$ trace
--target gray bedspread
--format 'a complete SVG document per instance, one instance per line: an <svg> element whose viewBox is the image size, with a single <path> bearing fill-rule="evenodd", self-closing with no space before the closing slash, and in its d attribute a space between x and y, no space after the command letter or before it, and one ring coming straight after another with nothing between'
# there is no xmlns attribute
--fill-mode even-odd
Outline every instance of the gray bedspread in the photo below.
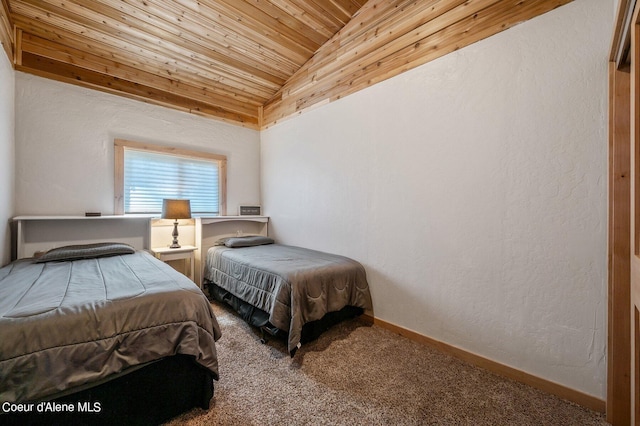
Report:
<svg viewBox="0 0 640 426"><path fill-rule="evenodd" d="M205 278L250 304L268 313L271 324L288 333L288 348L291 353L299 346L303 324L320 319L327 313L338 311L346 306L353 306L371 310L371 298L364 268L359 262L346 257L303 248L276 244L269 244L252 247L232 248L221 246L212 247L207 254Z"/></svg>
<svg viewBox="0 0 640 426"><path fill-rule="evenodd" d="M62 262L36 263L28 259L17 261L0 269L0 403L33 401L98 382L161 358L178 354L194 355L196 361L218 378L218 365L215 342L221 335L219 327L208 300L196 285L177 271L144 251L128 255Z"/></svg>

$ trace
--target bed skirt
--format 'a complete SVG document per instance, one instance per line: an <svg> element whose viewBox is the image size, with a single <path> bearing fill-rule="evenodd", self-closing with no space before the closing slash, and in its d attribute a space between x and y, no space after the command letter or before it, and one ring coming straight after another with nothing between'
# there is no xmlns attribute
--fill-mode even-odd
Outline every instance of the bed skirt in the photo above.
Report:
<svg viewBox="0 0 640 426"><path fill-rule="evenodd" d="M54 424L129 425L155 425L165 422L182 413L196 407L208 409L214 391L212 373L195 362L192 356L176 355L149 364L136 370L95 386L46 401L33 402L33 411L28 413L18 413L0 414L0 425L50 425ZM38 408L45 408L48 412L38 414Z"/></svg>
<svg viewBox="0 0 640 426"><path fill-rule="evenodd" d="M213 300L226 304L236 311L243 320L249 324L260 329L263 333L263 340L266 338L264 333L274 336L281 337L287 337L287 332L276 327L269 322L269 314L262 310L253 306L212 282L205 279L203 285L205 293ZM300 343L304 344L316 339L325 331L334 325L342 321L354 318L363 314L364 309L352 306L346 306L340 310L333 312L328 312L322 319L304 324L302 329ZM289 355L293 356L295 351Z"/></svg>

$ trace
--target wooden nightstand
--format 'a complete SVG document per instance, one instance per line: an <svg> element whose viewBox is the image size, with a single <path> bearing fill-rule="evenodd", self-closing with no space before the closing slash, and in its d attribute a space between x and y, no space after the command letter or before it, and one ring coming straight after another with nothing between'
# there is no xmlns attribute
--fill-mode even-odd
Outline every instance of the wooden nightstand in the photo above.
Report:
<svg viewBox="0 0 640 426"><path fill-rule="evenodd" d="M160 247L152 248L154 255L159 259L165 262L176 260L182 260L185 262L183 273L193 281L195 281L194 273L195 271L195 251L198 247L192 246L184 245L179 248ZM189 264L189 274L186 273L187 269L187 260Z"/></svg>

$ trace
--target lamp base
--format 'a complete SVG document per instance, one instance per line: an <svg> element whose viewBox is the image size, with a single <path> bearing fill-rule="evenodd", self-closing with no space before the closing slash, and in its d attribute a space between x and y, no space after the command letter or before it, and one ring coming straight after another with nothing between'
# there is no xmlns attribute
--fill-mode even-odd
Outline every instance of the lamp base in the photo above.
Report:
<svg viewBox="0 0 640 426"><path fill-rule="evenodd" d="M178 222L176 219L174 222L174 228L172 234L173 239L172 244L168 247L171 248L179 248L181 247L178 242Z"/></svg>

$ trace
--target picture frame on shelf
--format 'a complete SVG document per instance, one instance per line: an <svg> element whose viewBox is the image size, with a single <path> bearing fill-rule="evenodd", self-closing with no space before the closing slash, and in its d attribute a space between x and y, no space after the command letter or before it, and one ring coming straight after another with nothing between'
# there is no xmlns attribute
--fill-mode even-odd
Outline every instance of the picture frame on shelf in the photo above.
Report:
<svg viewBox="0 0 640 426"><path fill-rule="evenodd" d="M261 206L259 205L251 204L253 205L240 205L238 211L239 216L261 216L262 212Z"/></svg>

